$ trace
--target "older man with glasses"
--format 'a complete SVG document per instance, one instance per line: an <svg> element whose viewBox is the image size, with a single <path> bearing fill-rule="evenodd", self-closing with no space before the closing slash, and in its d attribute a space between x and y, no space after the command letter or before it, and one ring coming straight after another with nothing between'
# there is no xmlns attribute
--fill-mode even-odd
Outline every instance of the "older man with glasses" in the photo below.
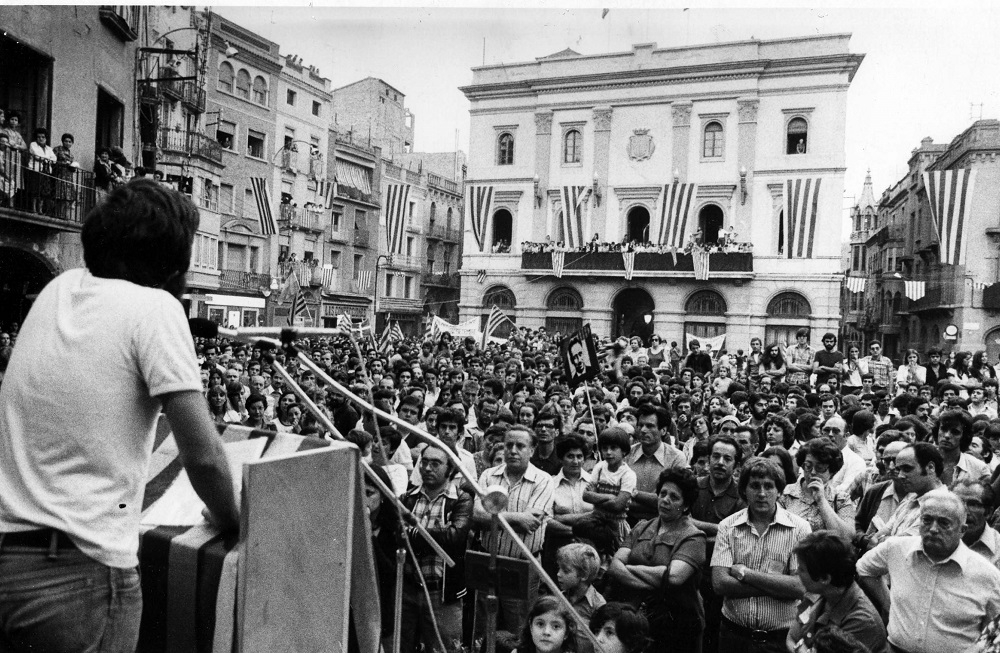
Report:
<svg viewBox="0 0 1000 653"><path fill-rule="evenodd" d="M864 459L850 448L847 439L847 423L838 413L824 423L821 429L822 435L831 439L843 454L844 466L830 479L829 484L837 491L849 492L852 485L858 476L865 473L867 468Z"/></svg>

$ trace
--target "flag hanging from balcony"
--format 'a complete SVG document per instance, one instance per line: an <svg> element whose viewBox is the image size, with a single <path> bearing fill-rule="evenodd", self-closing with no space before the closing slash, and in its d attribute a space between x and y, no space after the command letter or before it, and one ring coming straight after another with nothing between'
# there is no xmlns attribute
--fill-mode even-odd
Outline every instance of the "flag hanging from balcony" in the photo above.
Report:
<svg viewBox="0 0 1000 653"><path fill-rule="evenodd" d="M384 206L388 252L390 254L402 254L403 236L407 215L408 201L411 185L407 184L389 184L387 190Z"/></svg>
<svg viewBox="0 0 1000 653"><path fill-rule="evenodd" d="M483 337L481 346L485 348L490 338L497 328L506 321L516 326L495 304L492 309L487 319L483 332Z"/></svg>
<svg viewBox="0 0 1000 653"><path fill-rule="evenodd" d="M469 220L477 246L480 252L484 251L487 222L491 208L494 190L494 186L469 186L469 207L468 214Z"/></svg>
<svg viewBox="0 0 1000 653"><path fill-rule="evenodd" d="M273 235L277 233L277 227L271 209L271 202L265 178L259 177L254 177L250 179L252 191L257 208L260 228L262 235Z"/></svg>
<svg viewBox="0 0 1000 653"><path fill-rule="evenodd" d="M331 264L326 264L323 266L322 279L322 285L327 288L331 288L334 284L334 280L335 270Z"/></svg>
<svg viewBox="0 0 1000 653"><path fill-rule="evenodd" d="M588 198L592 188L585 186L565 186L561 188L562 212L562 238L567 248L574 249L583 245L586 241L584 234L583 204Z"/></svg>
<svg viewBox="0 0 1000 653"><path fill-rule="evenodd" d="M373 273L370 269L365 271L359 271L357 280L359 289L361 291L366 291L370 289L372 284Z"/></svg>
<svg viewBox="0 0 1000 653"><path fill-rule="evenodd" d="M866 283L866 278L862 277L849 277L845 278L847 287L852 293L861 293L865 291Z"/></svg>
<svg viewBox="0 0 1000 653"><path fill-rule="evenodd" d="M710 267L710 255L709 251L706 247L696 246L692 250L694 272L696 280L705 281L709 279Z"/></svg>
<svg viewBox="0 0 1000 653"><path fill-rule="evenodd" d="M784 194L783 233L785 241L783 245L785 258L812 258L818 211L818 201L822 178L807 178L803 179L787 180Z"/></svg>
<svg viewBox="0 0 1000 653"><path fill-rule="evenodd" d="M487 276L487 272L484 268L477 271L477 282L481 284L485 283Z"/></svg>
<svg viewBox="0 0 1000 653"><path fill-rule="evenodd" d="M924 172L923 179L933 222L939 240L940 262L952 265L964 265L966 261L965 232L965 220L970 211L971 200L976 178L976 169L956 169L951 170Z"/></svg>
<svg viewBox="0 0 1000 653"><path fill-rule="evenodd" d="M625 275L625 280L632 280L634 271L635 255L635 251L623 251L622 254L624 263Z"/></svg>
<svg viewBox="0 0 1000 653"><path fill-rule="evenodd" d="M663 187L663 198L659 212L660 218L658 244L681 248L686 245L686 234L688 230L688 216L696 191L696 184L674 182Z"/></svg>
<svg viewBox="0 0 1000 653"><path fill-rule="evenodd" d="M333 200L336 194L336 181L332 179L324 179L319 181L318 194L322 201L322 206L327 210L332 208Z"/></svg>
<svg viewBox="0 0 1000 653"><path fill-rule="evenodd" d="M926 281L904 281L904 293L907 298L914 301L918 300L925 296L926 292Z"/></svg>
<svg viewBox="0 0 1000 653"><path fill-rule="evenodd" d="M562 278L565 256L565 252L561 251L553 251L551 254L552 266L554 275L559 278Z"/></svg>

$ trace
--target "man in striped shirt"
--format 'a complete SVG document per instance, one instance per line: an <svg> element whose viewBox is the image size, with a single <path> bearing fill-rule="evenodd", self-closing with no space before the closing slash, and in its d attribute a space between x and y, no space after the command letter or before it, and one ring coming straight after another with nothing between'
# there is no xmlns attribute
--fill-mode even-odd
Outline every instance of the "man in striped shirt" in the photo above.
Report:
<svg viewBox="0 0 1000 653"><path fill-rule="evenodd" d="M507 511L501 512L536 559L540 557L545 533L545 524L552 516L554 484L550 476L530 463L536 444L535 433L529 428L518 424L507 432L504 439L504 464L485 470L479 478L479 484L484 490L497 484L508 491ZM497 627L515 633L521 632L528 611L538 594L538 577L532 574L532 583L526 600L504 598L500 600ZM522 551L504 530L500 529L494 534L490 528L492 516L483 508L481 500L477 495L474 511L474 522L483 529L482 542L484 549L490 552L494 537L498 538L498 555L524 559Z"/></svg>
<svg viewBox="0 0 1000 653"><path fill-rule="evenodd" d="M796 603L805 593L798 575L798 561L794 550L799 541L811 531L809 524L781 507L777 502L786 484L783 471L772 461L754 456L745 462L740 475L739 490L748 507L728 517L719 524L712 562L712 581L715 592L724 597L718 653L785 653L785 641L789 627L796 616Z"/></svg>

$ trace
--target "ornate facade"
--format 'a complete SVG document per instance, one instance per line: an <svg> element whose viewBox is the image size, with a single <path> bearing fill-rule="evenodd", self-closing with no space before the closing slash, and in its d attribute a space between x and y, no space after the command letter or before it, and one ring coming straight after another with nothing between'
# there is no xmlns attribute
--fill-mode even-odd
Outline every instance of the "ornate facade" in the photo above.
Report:
<svg viewBox="0 0 1000 653"><path fill-rule="evenodd" d="M531 62L474 68L472 84L462 89L471 102L472 122L462 280L462 319L487 314L495 302L522 326L567 330L587 322L600 335L659 334L682 343L686 334L707 338L725 334L734 347L746 347L751 336L794 342L793 332L801 326L836 332L840 318L841 199L843 194L845 110L848 87L864 56L848 50L849 34L661 49L652 44L637 45L629 52L584 56L569 50ZM616 248L630 241L634 257ZM506 239L510 253L494 251Z"/></svg>

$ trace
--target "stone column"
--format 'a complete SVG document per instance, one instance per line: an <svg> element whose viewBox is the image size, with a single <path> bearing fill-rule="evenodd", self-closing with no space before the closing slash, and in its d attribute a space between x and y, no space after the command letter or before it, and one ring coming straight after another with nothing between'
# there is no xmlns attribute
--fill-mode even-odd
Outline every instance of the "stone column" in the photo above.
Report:
<svg viewBox="0 0 1000 653"><path fill-rule="evenodd" d="M742 199L742 188L737 189L737 202L733 204L736 210L732 212L732 219L739 238L744 240L750 235L753 201L753 183L756 147L757 117L759 102L758 98L743 98L738 100L739 121L737 138L738 144L737 171L747 169L746 188L748 194L745 204Z"/></svg>
<svg viewBox="0 0 1000 653"><path fill-rule="evenodd" d="M589 240L596 231L602 240L607 240L606 235L608 231L606 226L607 218L607 206L610 199L609 168L611 127L613 111L611 107L595 107L593 111L594 131L593 164L594 174L598 176L601 201L599 208L595 203L590 212L591 219L589 232L584 234L585 240Z"/></svg>
<svg viewBox="0 0 1000 653"><path fill-rule="evenodd" d="M669 175L668 183L672 182L676 170L679 175L679 180L683 182L688 181L688 163L690 156L690 130L692 102L675 102L671 105L673 124L673 142L672 157L673 165Z"/></svg>
<svg viewBox="0 0 1000 653"><path fill-rule="evenodd" d="M544 241L546 233L552 233L552 226L549 222L549 212L544 199L549 180L549 166L551 151L551 141L553 113L549 111L535 113L536 140L535 145L535 174L538 179L537 193L544 197L541 207L533 196L532 201L534 220L531 240L538 242Z"/></svg>

